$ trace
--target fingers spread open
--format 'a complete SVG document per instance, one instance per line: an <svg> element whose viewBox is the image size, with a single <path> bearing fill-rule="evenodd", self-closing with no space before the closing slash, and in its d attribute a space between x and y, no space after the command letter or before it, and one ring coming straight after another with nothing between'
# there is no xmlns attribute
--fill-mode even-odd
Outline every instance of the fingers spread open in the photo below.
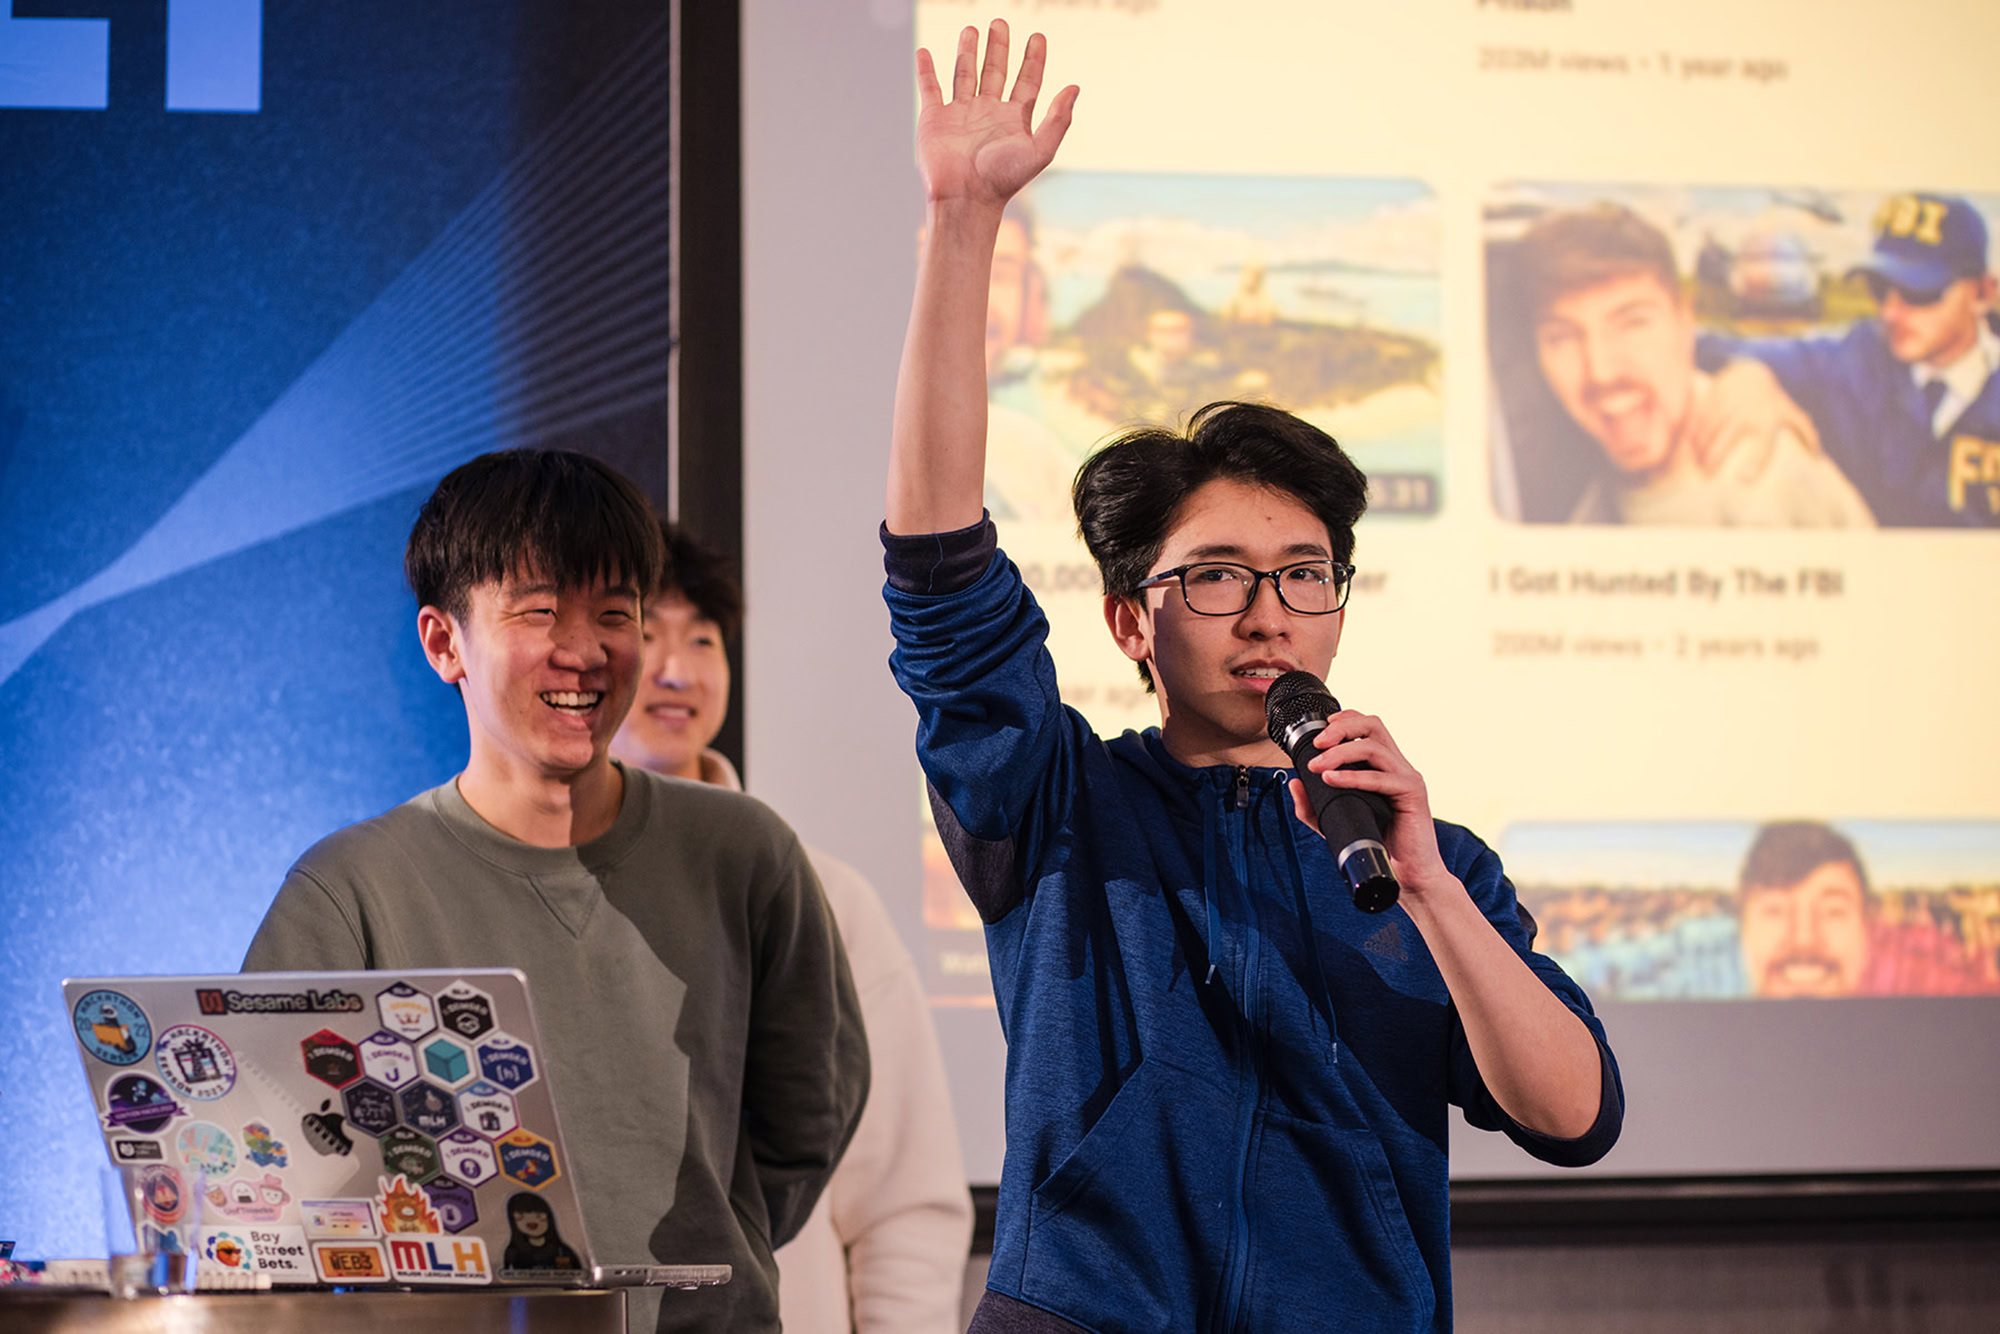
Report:
<svg viewBox="0 0 2000 1334"><path fill-rule="evenodd" d="M977 28L968 26L959 35L954 71L952 98L954 102L971 97L976 93L977 87L975 68L978 47L979 33Z"/></svg>
<svg viewBox="0 0 2000 1334"><path fill-rule="evenodd" d="M979 95L997 99L1004 95L1009 48L1009 30L1005 20L995 18L989 28L985 61L980 74Z"/></svg>
<svg viewBox="0 0 2000 1334"><path fill-rule="evenodd" d="M1069 85L1059 93L1044 116L1041 125L1034 131L1033 138L1044 160L1052 159L1070 126L1074 107L1079 91L1076 85Z"/></svg>
<svg viewBox="0 0 2000 1334"><path fill-rule="evenodd" d="M1041 33L1033 33L1028 40L1020 68L1016 77L1009 100L1022 108L1023 114L1030 117L1039 93L1046 59L1046 40Z"/></svg>
<svg viewBox="0 0 2000 1334"><path fill-rule="evenodd" d="M921 109L928 110L942 105L942 94L935 70L933 60L928 49L919 47L916 57L917 82Z"/></svg>

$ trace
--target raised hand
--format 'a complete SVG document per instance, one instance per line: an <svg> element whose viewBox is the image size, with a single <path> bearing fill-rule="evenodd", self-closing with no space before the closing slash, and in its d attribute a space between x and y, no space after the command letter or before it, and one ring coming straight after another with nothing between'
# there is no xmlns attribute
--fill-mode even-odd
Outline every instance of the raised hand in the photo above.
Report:
<svg viewBox="0 0 2000 1334"><path fill-rule="evenodd" d="M1068 129L1078 89L1072 84L1058 94L1037 128L1032 121L1044 71L1047 43L1040 33L1030 36L1010 95L1005 95L1010 33L1005 20L995 19L990 26L984 63L978 64L979 30L968 25L959 36L949 103L944 100L931 56L924 48L917 52L917 74L921 108L917 127L917 158L932 203L951 201L1001 206L1049 164Z"/></svg>

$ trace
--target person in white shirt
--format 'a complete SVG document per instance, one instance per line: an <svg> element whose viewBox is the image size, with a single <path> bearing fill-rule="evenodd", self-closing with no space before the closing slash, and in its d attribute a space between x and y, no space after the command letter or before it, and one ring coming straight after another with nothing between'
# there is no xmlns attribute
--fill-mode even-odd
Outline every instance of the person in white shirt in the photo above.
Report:
<svg viewBox="0 0 2000 1334"><path fill-rule="evenodd" d="M830 904L847 953L867 1032L872 1072L869 1096L859 1127L825 1192L797 1237L778 1251L780 1317L787 1334L940 1334L963 1329L961 1310L973 1215L941 1054L917 970L880 898L858 871L822 850L806 848ZM661 585L644 603L642 676L636 701L610 748L620 760L662 773L740 790L741 783L731 761L711 747L727 714L731 672L726 648L741 618L741 594L723 560L671 525L661 524L668 554Z"/></svg>

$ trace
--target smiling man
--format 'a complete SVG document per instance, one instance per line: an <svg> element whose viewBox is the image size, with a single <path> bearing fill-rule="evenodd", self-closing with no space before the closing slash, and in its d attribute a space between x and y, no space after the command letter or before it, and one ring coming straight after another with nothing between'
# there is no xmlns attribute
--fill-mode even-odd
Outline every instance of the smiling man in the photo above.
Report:
<svg viewBox="0 0 2000 1334"><path fill-rule="evenodd" d="M1727 466L1712 471L1698 459L1694 443L1699 408L1711 391L1711 378L1695 369L1696 327L1690 302L1681 285L1671 245L1658 229L1622 206L1553 213L1539 220L1510 252L1510 266L1530 321L1539 370L1557 401L1603 451L1604 466L1588 486L1571 517L1573 522L1748 526L1871 526L1868 505L1838 469L1792 429L1777 426L1762 447L1742 451L1758 468L1752 479Z"/></svg>
<svg viewBox="0 0 2000 1334"><path fill-rule="evenodd" d="M896 679L918 709L918 746L938 829L986 930L998 1015L1007 1040L1006 1147L988 1285L973 1331L1450 1329L1447 1119L1450 1104L1551 1163L1588 1163L1610 1149L1623 1117L1616 1069L1584 993L1531 944L1497 857L1466 830L1431 819L1425 784L1380 720L1347 710L1330 717L1310 767L1333 785L1381 794L1395 810L1385 840L1402 904L1373 917L1355 908L1265 725L1265 692L1285 670L1325 673L1341 640L1366 480L1329 436L1277 408L1223 403L1195 412L1185 432L1140 429L1108 445L1081 468L1072 491L1077 519L1104 581L1107 629L1158 697L1161 725L1106 741L1059 701L1044 618L981 509L987 450L985 323L988 272L1005 202L1051 162L1076 100L1066 88L1034 127L1046 48L1031 37L1011 96L1006 89L1008 30L993 23L982 67L976 29L961 33L949 102L920 51L918 149L929 214L897 392L883 530Z"/></svg>
<svg viewBox="0 0 2000 1334"><path fill-rule="evenodd" d="M693 1292L633 1291L628 1306L633 1330L778 1329L774 1250L802 1226L854 1130L866 1091L868 1058L858 1003L830 912L796 836L763 806L737 793L666 779L613 762L608 749L638 689L642 653L641 592L656 584L663 559L658 522L632 483L581 453L518 450L485 455L447 475L420 511L405 554L422 648L440 679L457 688L469 727L469 761L458 778L317 844L291 869L245 958L246 971L501 966L521 969L531 981L551 1083L596 1260L605 1264L730 1262L731 1283Z"/></svg>

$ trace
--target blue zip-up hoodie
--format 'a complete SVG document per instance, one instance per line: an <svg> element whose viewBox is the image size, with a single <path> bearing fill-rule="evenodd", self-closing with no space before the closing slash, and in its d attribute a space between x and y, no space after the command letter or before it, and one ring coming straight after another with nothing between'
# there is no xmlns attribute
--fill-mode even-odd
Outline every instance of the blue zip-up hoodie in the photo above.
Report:
<svg viewBox="0 0 2000 1334"><path fill-rule="evenodd" d="M1407 914L1362 915L1337 888L1325 842L1293 816L1282 769L1184 766L1167 754L1156 728L1105 742L1059 700L1043 615L986 524L953 534L885 538L896 679L919 710L917 743L940 833L985 924L999 1018L1007 1040L1007 1142L988 1288L1074 1325L1096 1330L1413 1331L1450 1329L1447 1102L1553 1164L1592 1163L1616 1141L1623 1110L1616 1069L1586 996L1553 962L1531 951L1514 893L1493 853L1462 827L1437 823L1441 855L1503 937L1589 1028L1603 1052L1603 1097L1597 1124L1578 1140L1554 1140L1513 1123L1484 1087L1439 972Z"/></svg>

